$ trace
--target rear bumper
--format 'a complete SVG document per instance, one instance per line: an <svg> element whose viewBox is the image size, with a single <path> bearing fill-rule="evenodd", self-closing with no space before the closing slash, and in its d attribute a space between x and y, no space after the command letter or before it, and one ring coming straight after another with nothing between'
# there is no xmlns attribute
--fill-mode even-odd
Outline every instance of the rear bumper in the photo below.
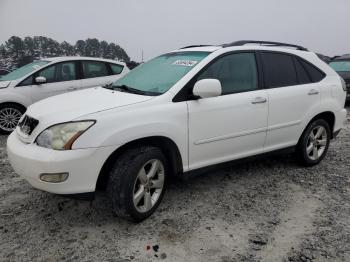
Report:
<svg viewBox="0 0 350 262"><path fill-rule="evenodd" d="M334 132L333 133L333 134L332 138L335 139L339 134L341 130L340 128L339 130L338 130Z"/></svg>
<svg viewBox="0 0 350 262"><path fill-rule="evenodd" d="M345 125L345 123L347 120L347 110L344 108L335 113L335 122L333 132L334 133L341 130Z"/></svg>
<svg viewBox="0 0 350 262"><path fill-rule="evenodd" d="M107 147L80 149L75 150L59 151L43 148L33 144L26 144L19 140L15 131L8 137L7 146L8 158L15 172L29 182L35 188L45 191L58 194L69 195L94 192L100 171L105 161L114 150L114 147ZM58 173L69 173L68 179L63 182L57 183L44 182L40 178L40 174L55 174Z"/></svg>

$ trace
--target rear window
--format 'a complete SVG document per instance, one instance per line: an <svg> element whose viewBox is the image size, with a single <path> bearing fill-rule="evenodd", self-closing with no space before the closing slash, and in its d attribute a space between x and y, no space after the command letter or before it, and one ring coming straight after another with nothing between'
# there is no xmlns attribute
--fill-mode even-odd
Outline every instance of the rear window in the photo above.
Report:
<svg viewBox="0 0 350 262"><path fill-rule="evenodd" d="M83 68L84 78L91 78L108 76L109 75L106 63L97 61L82 61Z"/></svg>
<svg viewBox="0 0 350 262"><path fill-rule="evenodd" d="M325 76L325 74L313 65L301 59L298 59L307 72L313 83L321 81Z"/></svg>
<svg viewBox="0 0 350 262"><path fill-rule="evenodd" d="M124 67L122 65L114 64L110 63L109 65L110 65L112 72L113 76L114 75L120 74L123 70Z"/></svg>
<svg viewBox="0 0 350 262"><path fill-rule="evenodd" d="M312 83L311 76L310 78L309 74L304 67L299 59L295 59L295 63L297 74L299 81L300 84L305 84Z"/></svg>
<svg viewBox="0 0 350 262"><path fill-rule="evenodd" d="M265 85L268 88L272 88L288 86L296 85L300 84L298 82L297 75L294 64L293 58L291 55L279 53L267 52L262 52L262 59L264 75Z"/></svg>

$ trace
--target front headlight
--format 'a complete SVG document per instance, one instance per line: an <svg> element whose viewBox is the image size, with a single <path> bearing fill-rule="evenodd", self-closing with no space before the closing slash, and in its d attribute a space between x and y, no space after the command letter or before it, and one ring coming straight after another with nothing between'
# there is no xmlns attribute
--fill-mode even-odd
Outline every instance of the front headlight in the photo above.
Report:
<svg viewBox="0 0 350 262"><path fill-rule="evenodd" d="M70 150L73 144L78 138L82 134L93 125L95 124L95 121L89 120L90 121L71 122L59 124L52 126L45 130L37 137L36 142L39 146L56 150Z"/></svg>

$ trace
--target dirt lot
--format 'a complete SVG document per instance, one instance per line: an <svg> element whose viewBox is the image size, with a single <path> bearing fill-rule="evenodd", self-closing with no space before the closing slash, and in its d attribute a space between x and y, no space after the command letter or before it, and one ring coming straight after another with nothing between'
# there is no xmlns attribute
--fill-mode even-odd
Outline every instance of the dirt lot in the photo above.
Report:
<svg viewBox="0 0 350 262"><path fill-rule="evenodd" d="M99 194L93 203L68 199L35 190L14 173L7 160L5 147L6 137L0 137L0 261L215 261L350 261L350 119L346 128L332 144L327 156L320 165L308 169L299 167L291 156L285 155L271 157L196 177L186 182L180 181L171 184L159 209L152 217L140 224L130 223L113 216L108 200L104 194Z"/></svg>

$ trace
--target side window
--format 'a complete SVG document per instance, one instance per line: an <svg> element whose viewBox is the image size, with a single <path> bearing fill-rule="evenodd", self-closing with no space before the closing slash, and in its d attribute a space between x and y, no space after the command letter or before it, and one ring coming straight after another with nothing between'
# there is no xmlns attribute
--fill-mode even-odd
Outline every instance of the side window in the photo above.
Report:
<svg viewBox="0 0 350 262"><path fill-rule="evenodd" d="M124 67L121 65L109 63L110 67L111 67L112 73L113 75L117 75L121 73L122 72Z"/></svg>
<svg viewBox="0 0 350 262"><path fill-rule="evenodd" d="M295 58L295 63L297 74L299 81L300 84L303 84L312 83L311 79L308 73L302 65L299 59Z"/></svg>
<svg viewBox="0 0 350 262"><path fill-rule="evenodd" d="M76 66L75 62L64 62L56 65L56 82L77 80L76 67Z"/></svg>
<svg viewBox="0 0 350 262"><path fill-rule="evenodd" d="M107 67L105 63L104 62L94 61L82 61L83 68L84 78L90 78L101 77L109 75Z"/></svg>
<svg viewBox="0 0 350 262"><path fill-rule="evenodd" d="M265 85L268 88L282 87L286 86L299 85L296 72L292 56L290 55L278 53L268 52L261 52L264 75Z"/></svg>
<svg viewBox="0 0 350 262"><path fill-rule="evenodd" d="M32 75L28 77L27 78L17 85L18 86L26 86L33 85L33 75Z"/></svg>
<svg viewBox="0 0 350 262"><path fill-rule="evenodd" d="M56 65L52 65L54 66L50 66L44 69L36 74L35 73L35 77L40 76L42 76L46 78L46 83L50 83L55 82L55 71Z"/></svg>
<svg viewBox="0 0 350 262"><path fill-rule="evenodd" d="M325 76L323 72L322 72L314 66L309 63L306 62L302 60L300 60L300 62L307 72L311 79L314 83L321 81Z"/></svg>
<svg viewBox="0 0 350 262"><path fill-rule="evenodd" d="M225 56L219 59L212 64L207 67L197 78L197 80L206 79L210 78L217 79L221 82L223 95L242 92L250 91L258 89L258 77L255 56L253 53L237 53Z"/></svg>

